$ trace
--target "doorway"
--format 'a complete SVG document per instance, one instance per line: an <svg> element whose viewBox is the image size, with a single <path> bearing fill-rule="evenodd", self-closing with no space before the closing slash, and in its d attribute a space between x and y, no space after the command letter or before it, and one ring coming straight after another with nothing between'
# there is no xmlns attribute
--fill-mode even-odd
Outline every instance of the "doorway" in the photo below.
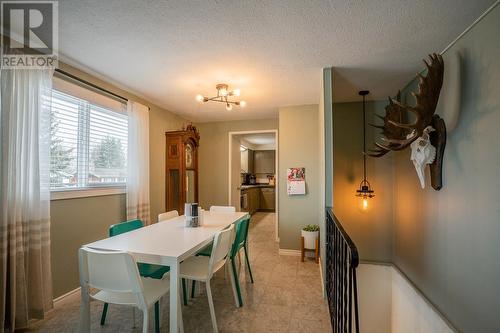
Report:
<svg viewBox="0 0 500 333"><path fill-rule="evenodd" d="M275 240L279 242L279 227L278 223L279 207L278 197L279 181L278 155L279 149L278 134L278 130L254 130L250 131L243 131L229 132L229 144L228 201L228 205L235 206L238 211L248 211L252 214L256 212L274 212L275 236Z"/></svg>

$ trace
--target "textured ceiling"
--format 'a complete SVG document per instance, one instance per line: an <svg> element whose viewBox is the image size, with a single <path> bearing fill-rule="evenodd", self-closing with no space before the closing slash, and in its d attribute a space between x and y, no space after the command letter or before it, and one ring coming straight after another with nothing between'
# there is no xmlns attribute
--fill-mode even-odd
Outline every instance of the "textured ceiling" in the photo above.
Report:
<svg viewBox="0 0 500 333"><path fill-rule="evenodd" d="M319 103L321 88L321 68L334 66L346 83L335 97L342 101L357 99L356 91L361 88L371 90L373 99L384 98L405 84L421 67L421 60L427 53L440 51L456 37L492 4L493 0L433 0L307 1L195 1L65 0L59 2L60 52L64 60L85 70L89 70L165 108L194 121L229 120L276 117L279 106ZM197 94L212 96L215 92L215 83L224 82L242 91L241 98L248 102L247 108L227 112L222 104L198 104L193 97Z"/></svg>

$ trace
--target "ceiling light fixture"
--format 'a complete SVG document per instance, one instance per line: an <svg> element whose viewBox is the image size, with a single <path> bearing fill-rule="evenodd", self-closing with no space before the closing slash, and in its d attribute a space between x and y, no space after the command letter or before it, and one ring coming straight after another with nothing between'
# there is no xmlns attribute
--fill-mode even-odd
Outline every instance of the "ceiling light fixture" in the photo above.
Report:
<svg viewBox="0 0 500 333"><path fill-rule="evenodd" d="M224 103L226 106L226 110L231 111L234 105L242 107L243 108L248 104L244 101L232 101L227 98L233 96L238 97L241 93L240 89L235 89L230 91L227 84L217 84L216 87L217 91L217 95L213 97L205 97L199 93L195 98L198 102L208 102L210 101Z"/></svg>

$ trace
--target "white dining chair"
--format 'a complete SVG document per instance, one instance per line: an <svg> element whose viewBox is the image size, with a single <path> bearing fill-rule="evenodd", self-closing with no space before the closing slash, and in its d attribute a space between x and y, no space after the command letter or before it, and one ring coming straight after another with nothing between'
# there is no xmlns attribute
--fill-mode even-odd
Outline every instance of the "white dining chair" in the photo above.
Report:
<svg viewBox="0 0 500 333"><path fill-rule="evenodd" d="M236 210L234 206L211 206L210 208L210 212L225 212L232 213L236 212Z"/></svg>
<svg viewBox="0 0 500 333"><path fill-rule="evenodd" d="M80 281L82 290L89 290L89 288L94 288L98 290L95 294L89 296L94 299L107 303L125 305L136 307L143 311L143 333L148 333L149 317L149 311L154 305L155 309L155 331L159 332L159 299L169 292L169 273L165 274L163 279L144 278L140 276L135 260L129 253L121 251L101 251L83 247L79 249Z"/></svg>
<svg viewBox="0 0 500 333"><path fill-rule="evenodd" d="M177 210L173 210L171 211L165 212L158 215L158 222L166 221L167 220L172 219L179 216L179 214Z"/></svg>
<svg viewBox="0 0 500 333"><path fill-rule="evenodd" d="M190 257L180 264L180 277L184 279L205 282L209 306L212 322L213 331L218 333L215 312L210 284L210 281L214 273L216 272L224 266L229 255L234 239L234 225L231 226L217 233L214 237L212 251L210 257L202 256L194 256ZM236 292L234 277L231 280L233 291L235 294Z"/></svg>

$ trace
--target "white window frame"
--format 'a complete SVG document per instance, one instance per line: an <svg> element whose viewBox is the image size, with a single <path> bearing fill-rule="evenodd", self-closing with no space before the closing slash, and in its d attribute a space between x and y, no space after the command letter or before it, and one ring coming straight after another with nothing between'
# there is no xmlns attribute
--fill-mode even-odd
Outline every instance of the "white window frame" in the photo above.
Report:
<svg viewBox="0 0 500 333"><path fill-rule="evenodd" d="M79 178L79 182L84 181L85 186L70 188L58 188L50 189L50 201L89 197L126 194L126 183L116 183L89 185L87 180ZM88 161L80 160L89 158L88 154L82 154L77 152L77 168L81 168L84 164L88 169ZM78 136L86 135L85 131L89 132L89 123L88 119L79 119L79 122L86 124L86 125L83 131L78 131ZM79 112L78 117L82 118L90 117L90 110L87 112ZM88 170L80 170L77 172L88 176ZM80 142L85 142L88 146L88 139L82 140L79 139ZM87 107L90 107L91 102L87 101ZM85 150L89 147L81 147ZM59 91L58 90L53 88L53 90ZM111 111L119 113L118 111Z"/></svg>
<svg viewBox="0 0 500 333"><path fill-rule="evenodd" d="M126 193L126 185L121 186L102 186L94 188L89 187L83 188L57 189L51 190L51 200L61 200L77 198L93 197L98 196L117 195Z"/></svg>

